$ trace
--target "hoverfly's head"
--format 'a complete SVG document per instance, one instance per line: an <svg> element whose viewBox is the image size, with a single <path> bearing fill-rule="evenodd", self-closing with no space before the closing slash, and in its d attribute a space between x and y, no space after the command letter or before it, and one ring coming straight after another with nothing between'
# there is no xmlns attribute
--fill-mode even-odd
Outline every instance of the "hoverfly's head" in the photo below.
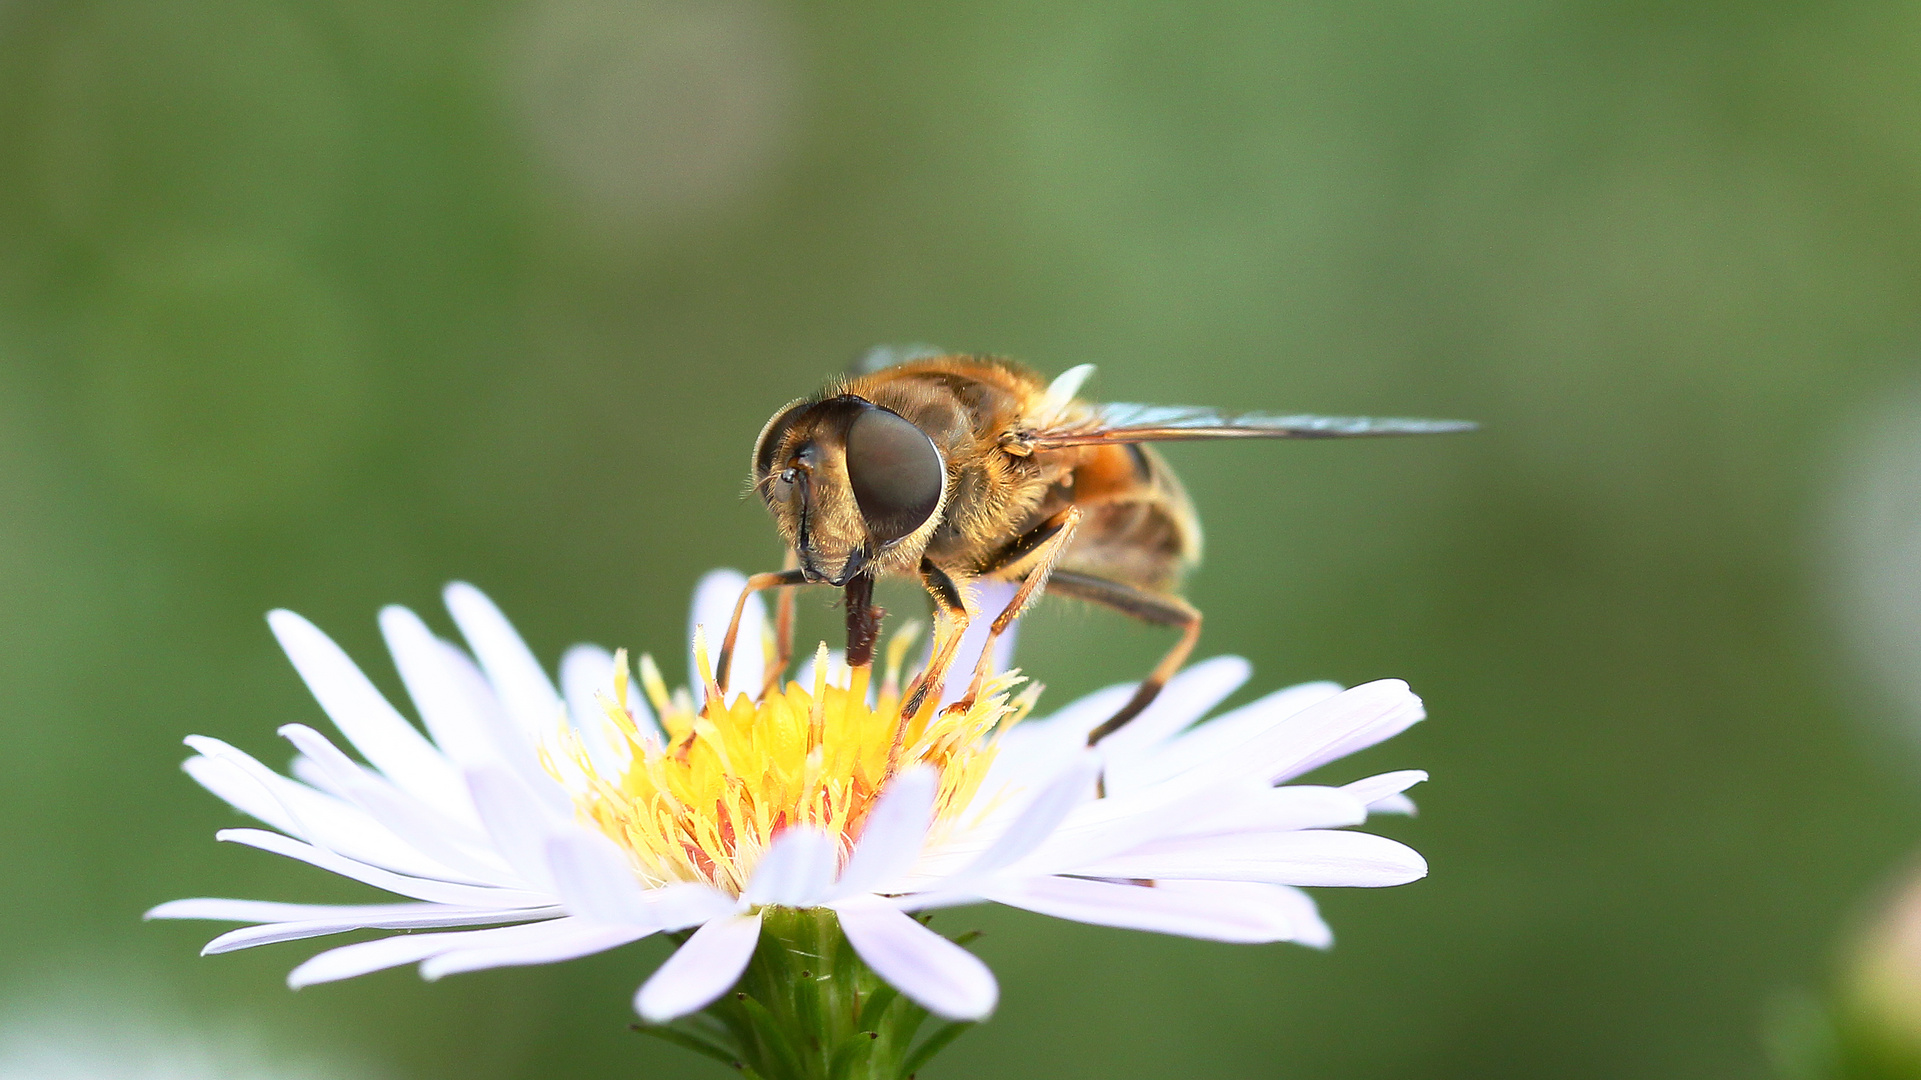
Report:
<svg viewBox="0 0 1921 1080"><path fill-rule="evenodd" d="M889 409L848 393L820 400L802 400L783 409L763 429L754 450L753 482L809 580L842 587L862 572L873 572L890 558L918 551L933 529L946 494L946 466L936 445L921 428Z"/></svg>

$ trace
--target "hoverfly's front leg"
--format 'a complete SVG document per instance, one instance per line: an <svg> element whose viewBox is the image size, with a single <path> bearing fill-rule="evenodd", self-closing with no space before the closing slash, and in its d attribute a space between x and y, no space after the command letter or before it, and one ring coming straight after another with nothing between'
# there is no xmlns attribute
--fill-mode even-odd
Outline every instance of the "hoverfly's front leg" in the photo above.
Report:
<svg viewBox="0 0 1921 1080"><path fill-rule="evenodd" d="M1202 613L1179 597L1155 593L1103 578L1061 569L1053 575L1051 588L1057 593L1100 604L1152 624L1180 628L1182 636L1144 680L1130 700L1116 713L1090 732L1087 745L1093 746L1137 716L1150 705L1191 653L1198 639L1202 624Z"/></svg>
<svg viewBox="0 0 1921 1080"><path fill-rule="evenodd" d="M948 708L964 711L976 701L991 671L995 641L1039 598L1057 561L1071 539L1082 517L1080 507L1070 506L1019 538L996 555L982 571L983 576L1032 560L1032 565L1009 602L991 623L967 691Z"/></svg>
<svg viewBox="0 0 1921 1080"><path fill-rule="evenodd" d="M729 670L747 600L753 593L770 588L787 588L807 583L801 569L790 568L779 572L762 573L749 577L738 599L715 662L714 675L716 686L727 687Z"/></svg>
<svg viewBox="0 0 1921 1080"><path fill-rule="evenodd" d="M767 670L760 695L763 699L779 687L792 660L796 598L796 592L789 587L777 593L774 625L776 654L775 661ZM784 559L783 572L793 572L799 569L799 553L790 547Z"/></svg>

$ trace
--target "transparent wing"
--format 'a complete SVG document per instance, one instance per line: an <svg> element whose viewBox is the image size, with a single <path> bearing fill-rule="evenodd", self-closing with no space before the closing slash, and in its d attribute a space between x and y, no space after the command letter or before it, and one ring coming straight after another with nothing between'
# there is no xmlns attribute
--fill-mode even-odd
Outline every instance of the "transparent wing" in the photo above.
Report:
<svg viewBox="0 0 1921 1080"><path fill-rule="evenodd" d="M909 361L949 355L948 351L925 343L896 345L878 345L869 349L854 362L853 369L854 374L871 374Z"/></svg>
<svg viewBox="0 0 1921 1080"><path fill-rule="evenodd" d="M1115 403L1097 406L1077 422L1035 433L1031 440L1035 449L1050 449L1078 445L1228 438L1336 438L1444 434L1475 430L1478 425L1465 421L1400 418L1343 417L1224 412L1213 408Z"/></svg>

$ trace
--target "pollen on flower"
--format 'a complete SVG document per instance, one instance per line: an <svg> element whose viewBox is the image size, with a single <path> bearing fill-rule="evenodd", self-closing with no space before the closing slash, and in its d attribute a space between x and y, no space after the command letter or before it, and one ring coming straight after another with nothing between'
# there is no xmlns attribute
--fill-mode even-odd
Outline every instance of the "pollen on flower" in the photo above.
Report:
<svg viewBox="0 0 1921 1080"><path fill-rule="evenodd" d="M742 692L726 702L713 686L701 640L696 637L696 669L709 690L700 710L685 691L670 694L650 656L640 657L640 680L667 736L665 743L638 724L628 706L629 678L625 651L616 656L613 695L601 702L627 761L616 767L589 752L578 734L564 726L543 756L549 771L571 789L578 816L620 844L647 885L705 881L738 896L763 852L782 829L811 825L839 838L844 860L889 776L918 762L939 772L933 840L968 806L994 758L1001 735L1030 711L1035 693L1008 696L1022 679L1012 672L991 679L976 702L963 709L936 710L931 704L902 724L898 671L907 638L890 642L888 676L869 702L868 668L830 678L824 645L817 659L812 687L790 681L757 700Z"/></svg>

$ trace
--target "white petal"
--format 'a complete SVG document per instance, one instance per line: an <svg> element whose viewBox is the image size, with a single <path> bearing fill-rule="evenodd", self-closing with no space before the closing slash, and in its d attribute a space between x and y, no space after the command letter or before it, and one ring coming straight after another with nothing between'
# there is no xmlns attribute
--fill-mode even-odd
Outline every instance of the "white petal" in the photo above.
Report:
<svg viewBox="0 0 1921 1080"><path fill-rule="evenodd" d="M1131 783L1145 785L1174 776L1210 761L1227 757L1258 735L1304 709L1339 694L1344 688L1333 682L1316 682L1284 688L1182 732L1159 748L1155 754L1130 763Z"/></svg>
<svg viewBox="0 0 1921 1080"><path fill-rule="evenodd" d="M1366 804L1342 789L1310 785L1290 785L1285 787L1260 789L1215 811L1198 813L1191 820L1164 834L1167 838L1237 832L1280 832L1305 829L1331 829L1360 824L1367 816Z"/></svg>
<svg viewBox="0 0 1921 1080"><path fill-rule="evenodd" d="M1314 901L1305 891L1291 886L1254 883L1191 881L1169 881L1159 883L1158 887L1183 890L1222 891L1238 888L1258 888L1270 890L1274 901L1287 909L1296 927L1295 942L1318 949L1326 949L1332 946L1334 939L1332 931L1322 919Z"/></svg>
<svg viewBox="0 0 1921 1080"><path fill-rule="evenodd" d="M281 727L280 734L299 748L314 769L324 776L329 787L368 813L372 819L430 859L469 878L489 883L516 886L524 885L499 857L485 847L485 837L479 830L451 818L355 764L316 731L303 725L292 724Z"/></svg>
<svg viewBox="0 0 1921 1080"><path fill-rule="evenodd" d="M1113 790L1113 780L1125 761L1157 751L1160 745L1192 724L1245 683L1251 674L1251 664L1239 656L1217 656L1188 667L1177 674L1148 708L1102 742L1109 761L1109 788Z"/></svg>
<svg viewBox="0 0 1921 1080"><path fill-rule="evenodd" d="M984 792L1020 789L1043 783L1087 750L1086 737L1091 730L1121 708L1135 691L1131 684L1111 686L1076 700L1050 718L1020 722L1000 740L1000 748L980 789Z"/></svg>
<svg viewBox="0 0 1921 1080"><path fill-rule="evenodd" d="M193 898L173 901L159 905L144 914L143 919L190 919L260 923L365 917L373 918L424 910L463 911L479 910L436 904L323 905L212 898Z"/></svg>
<svg viewBox="0 0 1921 1080"><path fill-rule="evenodd" d="M1416 816L1417 808L1412 799L1403 794L1389 794L1368 804L1368 811L1375 814L1396 814L1410 816Z"/></svg>
<svg viewBox="0 0 1921 1080"><path fill-rule="evenodd" d="M614 693L613 654L601 646L590 644L575 644L563 654L560 667L561 687L569 715L575 728L584 731L597 726L603 714L598 698L602 696L611 699Z"/></svg>
<svg viewBox="0 0 1921 1080"><path fill-rule="evenodd" d="M742 898L753 905L776 905L799 908L814 906L829 895L838 859L838 840L823 831L809 826L796 826L778 834L756 864Z"/></svg>
<svg viewBox="0 0 1921 1080"><path fill-rule="evenodd" d="M912 869L919 857L930 824L940 776L932 767L915 766L896 775L868 814L860 836L837 883L837 895L876 891Z"/></svg>
<svg viewBox="0 0 1921 1080"><path fill-rule="evenodd" d="M1172 798L1172 793L1236 787L1250 783L1275 784L1401 731L1422 717L1421 702L1399 680L1382 680L1342 692L1295 713L1218 756L1154 784L1155 798Z"/></svg>
<svg viewBox="0 0 1921 1080"><path fill-rule="evenodd" d="M1419 854L1397 842L1371 834L1345 831L1305 830L1279 833L1247 833L1153 841L1133 851L1095 861L1074 871L1082 876L1133 879L1202 879L1266 882L1291 885L1373 887L1403 884L1426 876L1426 864Z"/></svg>
<svg viewBox="0 0 1921 1080"><path fill-rule="evenodd" d="M562 821L548 812L513 772L496 766L471 769L466 773L472 800L496 850L525 879L544 889L553 887L545 851L547 838L561 831Z"/></svg>
<svg viewBox="0 0 1921 1080"><path fill-rule="evenodd" d="M443 596L450 612L506 710L518 727L537 744L553 731L565 716L561 700L546 672L498 607L475 586L457 581L446 588Z"/></svg>
<svg viewBox="0 0 1921 1080"><path fill-rule="evenodd" d="M957 876L963 880L992 873L1016 862L1042 845L1077 805L1091 799L1100 764L1098 756L1090 752L1083 754L1038 792L992 844Z"/></svg>
<svg viewBox="0 0 1921 1080"><path fill-rule="evenodd" d="M530 944L571 935L579 924L573 920L563 918L534 923L480 930L394 936L345 946L320 953L294 969L288 976L288 985L295 989L310 985L343 979L422 960L454 949Z"/></svg>
<svg viewBox="0 0 1921 1080"><path fill-rule="evenodd" d="M1254 882L1186 880L1157 881L1155 889L1173 895L1185 895L1205 904L1246 906L1270 908L1289 921L1291 928L1287 940L1318 949L1329 948L1333 941L1332 932L1322 920L1313 900L1302 890L1291 886Z"/></svg>
<svg viewBox="0 0 1921 1080"><path fill-rule="evenodd" d="M653 928L584 923L540 940L457 949L437 954L423 962L420 974L429 981L451 974L512 966L523 966L564 961L595 954L632 942L655 932Z"/></svg>
<svg viewBox="0 0 1921 1080"><path fill-rule="evenodd" d="M346 801L347 797L343 791L334 786L328 773L320 768L313 760L304 755L296 754L289 766L288 773L292 778L320 792Z"/></svg>
<svg viewBox="0 0 1921 1080"><path fill-rule="evenodd" d="M1072 403L1086 381L1097 370L1094 364L1080 364L1065 370L1051 382L1036 412L1036 422L1044 425L1052 422Z"/></svg>
<svg viewBox="0 0 1921 1080"><path fill-rule="evenodd" d="M696 588L688 629L688 641L692 641L695 627L702 627L711 662L716 661L735 606L746 584L746 577L736 570L718 569L704 575ZM765 605L758 594L749 599L743 612L734 655L731 660L728 684L723 688L728 697L741 693L758 696L765 673L765 660L762 643L766 621ZM705 700L705 684L693 663L690 651L688 685L697 706Z"/></svg>
<svg viewBox="0 0 1921 1080"><path fill-rule="evenodd" d="M616 729L603 708L602 701L616 701L613 676L614 658L598 645L575 645L562 657L561 682L571 719L597 769L606 775L619 775L631 761L632 754L625 736ZM637 689L628 695L628 704L639 731L660 734Z"/></svg>
<svg viewBox="0 0 1921 1080"><path fill-rule="evenodd" d="M1422 770L1402 770L1370 777L1344 785L1343 790L1360 800L1371 812L1413 814L1414 803L1403 794L1407 789L1428 779L1428 774Z"/></svg>
<svg viewBox="0 0 1921 1080"><path fill-rule="evenodd" d="M1018 865L1019 874L1079 873L1079 867L1140 848L1151 841L1228 833L1279 832L1296 829L1344 827L1365 821L1366 811L1360 802L1339 789L1298 785L1275 789L1262 784L1185 790L1162 784L1134 794L1080 804L1044 845ZM1159 795L1180 796L1169 802Z"/></svg>
<svg viewBox="0 0 1921 1080"><path fill-rule="evenodd" d="M884 902L870 897L861 897L834 905L843 931L856 952L880 976L907 997L936 1014L951 1020L979 1021L990 1015L997 1003L998 989L991 971L977 957Z"/></svg>
<svg viewBox="0 0 1921 1080"><path fill-rule="evenodd" d="M1082 743L1093 729L1109 718L1132 697L1138 684L1124 683L1104 687L1071 702L1047 717L1024 721L1010 733L1010 738L1021 733L1053 730L1073 733Z"/></svg>
<svg viewBox="0 0 1921 1080"><path fill-rule="evenodd" d="M1040 877L1000 883L981 889L986 899L1064 919L1093 924L1227 942L1254 943L1288 940L1295 934L1291 903L1245 892L1249 883L1231 883L1242 888L1226 895L1063 877ZM1278 889L1283 887L1253 884L1254 889Z"/></svg>
<svg viewBox="0 0 1921 1080"><path fill-rule="evenodd" d="M216 833L216 840L236 843L285 856L397 894L431 902L462 906L511 908L547 906L555 901L551 895L529 891L463 884L397 874L276 833L253 829L228 829Z"/></svg>
<svg viewBox="0 0 1921 1080"><path fill-rule="evenodd" d="M1382 680L1358 686L1301 711L1256 739L1249 747L1251 758L1262 761L1270 781L1279 783L1394 736L1425 717L1421 702L1401 680Z"/></svg>
<svg viewBox="0 0 1921 1080"><path fill-rule="evenodd" d="M457 774L449 762L417 729L396 711L351 660L331 639L298 614L278 609L269 615L269 624L282 647L325 712L365 759L392 781L434 805L457 814L465 798Z"/></svg>
<svg viewBox="0 0 1921 1080"><path fill-rule="evenodd" d="M1224 814L1273 790L1264 784L1244 784L1192 790L1163 784L1125 795L1079 802L1039 847L1021 860L1016 873L1028 876L1065 872L1093 860L1130 850L1150 840L1187 829L1203 815Z"/></svg>
<svg viewBox="0 0 1921 1080"><path fill-rule="evenodd" d="M437 641L442 665L476 714L486 716L488 727L499 732L498 743L505 749L499 757L463 767L467 769L487 767L504 763L553 814L570 817L574 811L571 796L545 769L535 747L535 739L523 730L508 713L486 676L467 653L449 642Z"/></svg>
<svg viewBox="0 0 1921 1080"><path fill-rule="evenodd" d="M448 643L435 636L413 611L392 605L381 612L380 623L387 644L409 694L436 744L457 767L466 768L503 761L533 758L532 746L523 732L514 726L484 680L477 672L470 677L461 669L472 662Z"/></svg>
<svg viewBox="0 0 1921 1080"><path fill-rule="evenodd" d="M1012 600L1019 587L1018 583L989 580L976 582L972 603L974 617L962 638L950 667L941 697L941 706L952 703L965 693L981 654L992 622ZM996 642L994 662L990 665L992 671L1004 670L1011 659L1018 625L1018 620Z"/></svg>
<svg viewBox="0 0 1921 1080"><path fill-rule="evenodd" d="M635 996L635 1010L643 1019L660 1024L704 1008L734 985L752 957L760 933L761 917L756 913L721 917L703 925L644 983Z"/></svg>
<svg viewBox="0 0 1921 1080"><path fill-rule="evenodd" d="M571 913L604 924L652 927L657 924L644 898L644 889L620 851L610 840L583 829L573 829L547 837L544 853L557 891Z"/></svg>
<svg viewBox="0 0 1921 1080"><path fill-rule="evenodd" d="M425 929L550 920L565 914L560 907L502 910L468 909L429 904L412 906L415 910L383 915L366 914L329 918L267 923L234 930L213 939L200 951L203 956L230 952L253 947L365 929Z"/></svg>
<svg viewBox="0 0 1921 1080"><path fill-rule="evenodd" d="M206 756L186 762L184 768L206 787L268 823L326 849L355 860L406 874L449 880L476 880L418 852L360 808L274 773L248 755L216 739L192 735L185 741Z"/></svg>
<svg viewBox="0 0 1921 1080"><path fill-rule="evenodd" d="M295 824L294 817L266 786L235 762L206 756L195 756L182 762L182 769L201 786L241 812L276 829L297 834L306 832L303 827Z"/></svg>
<svg viewBox="0 0 1921 1080"><path fill-rule="evenodd" d="M647 889L642 898L651 924L662 930L672 931L702 924L714 919L738 913L743 905L736 899L705 883L679 883Z"/></svg>
<svg viewBox="0 0 1921 1080"><path fill-rule="evenodd" d="M297 990L309 986L358 976L419 961L436 952L458 947L439 939L455 937L462 931L440 934L398 935L339 947L322 952L294 968L287 977L289 987Z"/></svg>

